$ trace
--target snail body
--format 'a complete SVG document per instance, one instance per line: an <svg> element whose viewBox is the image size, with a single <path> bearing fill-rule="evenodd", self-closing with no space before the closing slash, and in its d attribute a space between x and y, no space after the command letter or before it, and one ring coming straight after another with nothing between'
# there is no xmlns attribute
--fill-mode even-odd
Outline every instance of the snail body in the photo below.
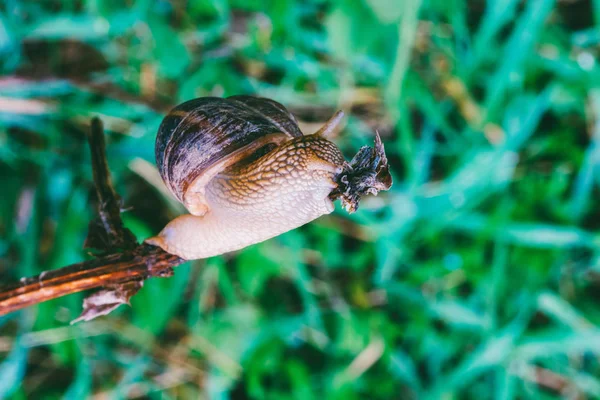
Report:
<svg viewBox="0 0 600 400"><path fill-rule="evenodd" d="M190 213L174 219L156 236L145 241L185 259L200 259L229 252L263 241L300 226L334 210L334 205L329 196L338 185L336 179L343 170L345 161L338 147L325 137L337 125L343 114L339 112L317 133L303 136L294 117L280 104L271 100L246 96L234 96L229 98L199 98L182 104L171 111L160 126L156 143L156 155L159 171L169 190L183 203Z"/></svg>

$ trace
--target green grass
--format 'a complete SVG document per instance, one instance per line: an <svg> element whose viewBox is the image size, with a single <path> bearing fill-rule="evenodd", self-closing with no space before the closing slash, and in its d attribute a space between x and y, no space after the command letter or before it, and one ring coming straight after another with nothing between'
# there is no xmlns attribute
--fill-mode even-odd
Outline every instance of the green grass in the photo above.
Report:
<svg viewBox="0 0 600 400"><path fill-rule="evenodd" d="M600 0L471 1L467 0L215 1L31 1L4 0L0 5L0 280L7 281L90 258L81 248L96 205L85 133L91 116L101 116L107 128L108 156L115 186L130 209L123 219L141 240L158 231L181 210L151 182L155 131L168 108L197 96L249 93L276 99L294 111L309 132L340 107L347 112L347 125L335 140L349 157L381 131L396 183L391 191L365 201L352 216L340 210L304 227L235 254L184 264L172 278L149 280L128 306L90 323L68 324L81 310L82 293L59 299L0 318L0 398L81 398L98 394L117 398L390 399L519 399L600 398L599 204L600 158Z"/></svg>

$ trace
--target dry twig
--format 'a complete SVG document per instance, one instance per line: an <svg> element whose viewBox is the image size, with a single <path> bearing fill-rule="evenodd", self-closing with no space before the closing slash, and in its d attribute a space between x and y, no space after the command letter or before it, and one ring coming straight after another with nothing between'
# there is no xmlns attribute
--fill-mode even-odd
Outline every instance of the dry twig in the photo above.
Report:
<svg viewBox="0 0 600 400"><path fill-rule="evenodd" d="M94 181L98 197L98 218L90 223L85 247L97 249L101 252L100 256L94 259L71 265L55 270L47 271L30 278L22 278L19 282L0 287L0 316L39 303L88 289L101 288L101 290L87 297L84 301L84 310L77 320L89 320L108 313L120 305L129 302L130 297L142 287L144 280L155 276L164 277L173 275L173 267L182 264L184 260L161 249L147 244L138 244L133 234L123 224L120 215L120 200L110 181L110 175L106 158L103 128L100 119L94 118L91 125L91 131L88 137L91 152Z"/></svg>

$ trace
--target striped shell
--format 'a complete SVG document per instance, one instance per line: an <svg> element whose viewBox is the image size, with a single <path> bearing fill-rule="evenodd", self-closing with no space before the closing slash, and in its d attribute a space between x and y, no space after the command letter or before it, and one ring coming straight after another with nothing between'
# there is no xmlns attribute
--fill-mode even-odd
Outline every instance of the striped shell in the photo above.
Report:
<svg viewBox="0 0 600 400"><path fill-rule="evenodd" d="M281 104L269 99L246 96L234 96L226 98L204 97L188 101L174 108L161 123L156 140L155 151L157 166L165 184L177 199L182 202L192 214L202 215L208 207L204 203L204 188L213 176L228 166L243 160L264 149L302 135L294 116Z"/></svg>

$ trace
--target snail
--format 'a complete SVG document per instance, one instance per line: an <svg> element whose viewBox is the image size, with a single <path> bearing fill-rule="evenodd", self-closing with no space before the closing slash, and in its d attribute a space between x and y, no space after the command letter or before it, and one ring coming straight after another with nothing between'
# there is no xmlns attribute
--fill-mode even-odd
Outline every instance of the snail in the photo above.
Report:
<svg viewBox="0 0 600 400"><path fill-rule="evenodd" d="M303 225L334 210L333 200L340 198L349 211L355 210L362 195L389 189L392 182L381 140L377 134L375 150L365 146L350 163L346 162L339 148L327 138L344 116L340 110L314 134L303 135L294 116L281 104L270 99L239 95L226 98L204 97L188 101L174 108L161 123L157 134L155 150L158 170L169 191L185 206L189 213L175 218L156 236L145 241L187 260L205 258L237 250L268 239Z"/></svg>

